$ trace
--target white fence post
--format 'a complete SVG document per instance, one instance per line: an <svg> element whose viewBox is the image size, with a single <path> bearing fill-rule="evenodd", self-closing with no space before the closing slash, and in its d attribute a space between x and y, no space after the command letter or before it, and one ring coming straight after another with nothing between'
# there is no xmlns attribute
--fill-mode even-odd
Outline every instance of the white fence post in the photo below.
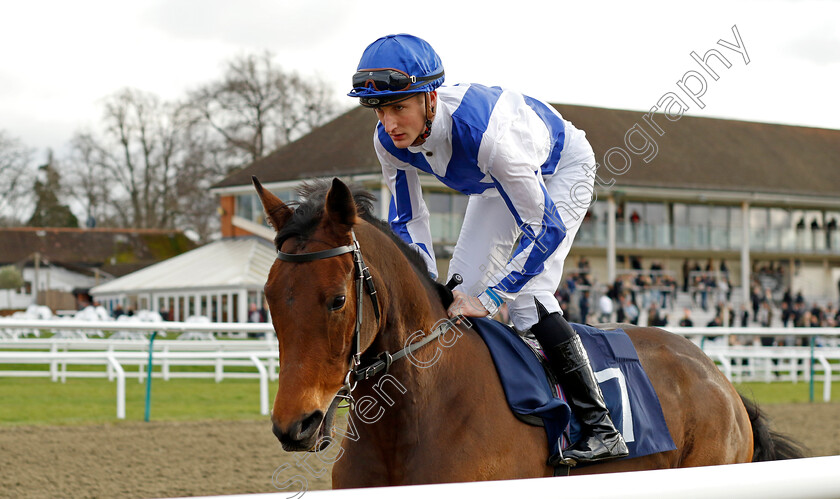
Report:
<svg viewBox="0 0 840 499"><path fill-rule="evenodd" d="M259 373L260 379L260 406L262 415L269 415L268 400L268 379L267 370L260 360L256 355L252 355L250 358L255 365Z"/></svg>
<svg viewBox="0 0 840 499"><path fill-rule="evenodd" d="M109 355L107 357L109 364L116 371L117 383L117 419L125 419L126 416L125 411L125 373L122 367L113 355Z"/></svg>

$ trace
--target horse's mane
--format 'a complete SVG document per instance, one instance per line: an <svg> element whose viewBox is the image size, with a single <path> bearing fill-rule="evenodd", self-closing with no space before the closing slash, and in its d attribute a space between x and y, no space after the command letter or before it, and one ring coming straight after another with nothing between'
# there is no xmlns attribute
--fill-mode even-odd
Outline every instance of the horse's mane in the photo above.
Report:
<svg viewBox="0 0 840 499"><path fill-rule="evenodd" d="M317 227L323 215L326 196L333 182L329 179L318 179L304 182L296 189L300 200L286 203L294 209L292 217L278 231L275 241L275 245L279 251L278 243L292 237L296 237L301 241L307 240ZM433 286L441 297L442 302L446 308L451 304L452 295L445 287L431 278L428 273L426 264L421 255L392 231L388 223L373 215L375 196L358 184L350 183L348 186L355 202L358 215L365 221L386 235L391 238L410 263L420 278Z"/></svg>

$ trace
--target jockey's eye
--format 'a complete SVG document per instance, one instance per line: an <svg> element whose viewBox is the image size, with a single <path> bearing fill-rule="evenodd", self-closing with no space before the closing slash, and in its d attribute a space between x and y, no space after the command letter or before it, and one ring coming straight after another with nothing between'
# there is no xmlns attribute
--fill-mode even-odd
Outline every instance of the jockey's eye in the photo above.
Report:
<svg viewBox="0 0 840 499"><path fill-rule="evenodd" d="M334 298L329 307L329 311L333 311L341 309L344 305L346 301L346 299L345 295L339 295Z"/></svg>

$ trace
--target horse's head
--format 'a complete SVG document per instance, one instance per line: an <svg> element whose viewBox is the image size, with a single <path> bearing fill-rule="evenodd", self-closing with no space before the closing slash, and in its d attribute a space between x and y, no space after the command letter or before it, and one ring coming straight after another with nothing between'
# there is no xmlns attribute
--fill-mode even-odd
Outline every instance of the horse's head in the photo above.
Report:
<svg viewBox="0 0 840 499"><path fill-rule="evenodd" d="M274 432L286 451L310 450L321 437L327 436L332 423L332 414L327 414L334 397L343 385L349 369L357 331L356 322L357 314L362 312L364 330L375 328L377 319L372 312L372 300L364 298L361 312L357 310L357 285L353 251L343 247L354 247L352 227L362 221L357 215L356 202L349 188L338 179L334 179L322 204L302 203L294 210L262 187L258 180L254 178L255 187L270 222L278 233L275 242L279 255L271 267L264 291L279 344L279 385L272 416Z"/></svg>

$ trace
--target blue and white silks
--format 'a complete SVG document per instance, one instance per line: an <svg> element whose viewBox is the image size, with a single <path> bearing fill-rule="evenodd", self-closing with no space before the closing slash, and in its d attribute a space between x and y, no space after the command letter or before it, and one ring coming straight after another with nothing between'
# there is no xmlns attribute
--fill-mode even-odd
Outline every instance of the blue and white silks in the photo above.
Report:
<svg viewBox="0 0 840 499"><path fill-rule="evenodd" d="M497 296L508 298L520 291L529 280L543 271L543 263L566 237L566 226L546 188L545 181L562 169L568 130L579 132L549 105L519 93L499 88L473 84L441 87L438 91L438 107L431 135L422 146L397 149L382 125L378 125L374 138L375 149L382 165L385 178L393 194L389 216L391 226L406 242L420 249L432 274L436 274L429 222L429 214L422 197L417 169L432 174L450 188L468 195L501 196L523 235L503 272L499 272L488 285Z"/></svg>

